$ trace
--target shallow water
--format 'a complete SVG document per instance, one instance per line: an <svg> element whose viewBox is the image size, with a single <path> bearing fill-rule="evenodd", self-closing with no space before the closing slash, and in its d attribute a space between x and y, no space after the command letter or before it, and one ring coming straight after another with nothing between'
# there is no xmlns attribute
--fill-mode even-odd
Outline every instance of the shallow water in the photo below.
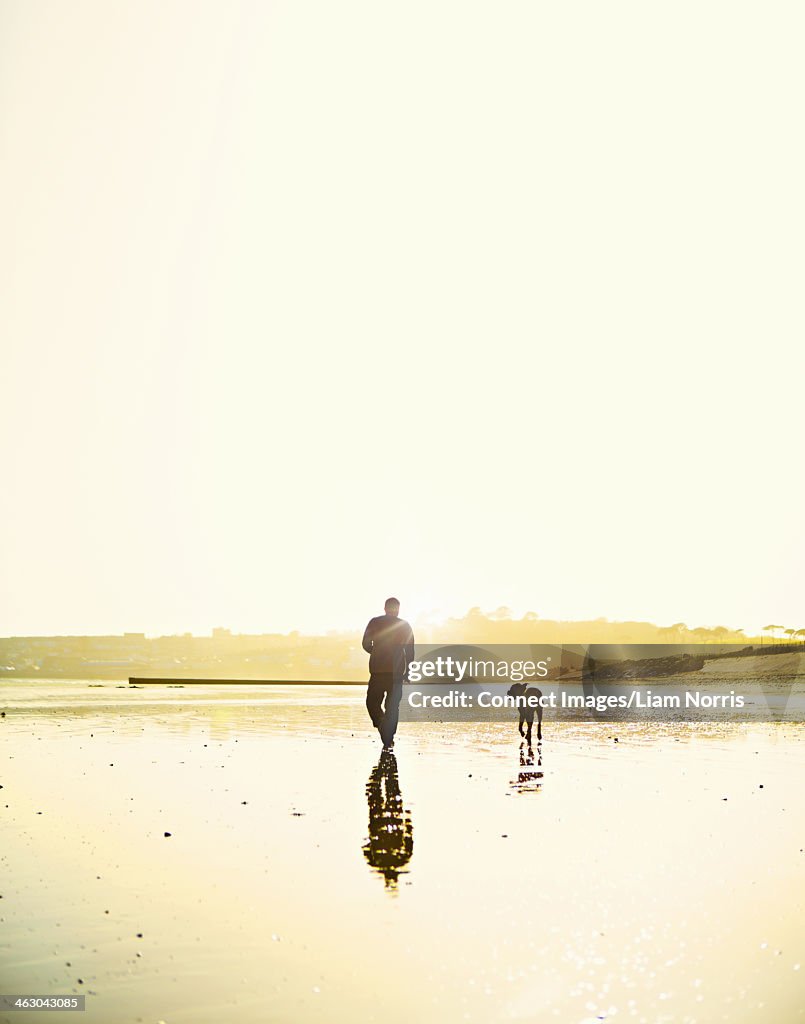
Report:
<svg viewBox="0 0 805 1024"><path fill-rule="evenodd" d="M0 682L0 843L0 992L87 995L86 1022L355 1021L635 1020L648 1022L793 1021L805 1019L805 810L802 799L805 729L790 725L587 725L550 725L530 758L512 724L402 723L394 759L379 760L379 743L368 727L361 687L193 687L132 690L115 684ZM0 1013L0 1021L54 1021L54 1013Z"/></svg>

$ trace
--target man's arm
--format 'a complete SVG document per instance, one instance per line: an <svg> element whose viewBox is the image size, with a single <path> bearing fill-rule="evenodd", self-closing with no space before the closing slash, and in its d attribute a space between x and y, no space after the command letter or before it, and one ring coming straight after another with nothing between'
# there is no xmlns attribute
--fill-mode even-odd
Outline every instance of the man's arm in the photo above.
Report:
<svg viewBox="0 0 805 1024"><path fill-rule="evenodd" d="M374 619L371 619L367 625L362 640L362 646L364 651L371 654L373 641L372 639Z"/></svg>
<svg viewBox="0 0 805 1024"><path fill-rule="evenodd" d="M407 679L407 669L415 657L415 650L414 635L412 630L409 626L408 633L408 637L404 646L405 661L406 667L405 676Z"/></svg>

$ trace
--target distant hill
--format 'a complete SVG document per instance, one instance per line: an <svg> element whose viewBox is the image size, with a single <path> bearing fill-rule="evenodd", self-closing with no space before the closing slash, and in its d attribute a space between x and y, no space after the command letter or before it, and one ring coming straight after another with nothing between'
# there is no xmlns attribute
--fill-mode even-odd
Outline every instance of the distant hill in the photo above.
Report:
<svg viewBox="0 0 805 1024"><path fill-rule="evenodd" d="M153 675L190 678L363 679L367 674L366 657L360 644L364 623L358 623L354 632L335 632L324 635L284 634L237 634L218 628L209 636L178 635L149 638L140 633L126 633L120 636L48 637L15 637L0 639L0 677L124 679L132 675ZM515 619L506 607L487 614L474 607L464 617L414 624L418 643L533 644L640 643L644 644L697 643L762 644L765 638L746 636L742 631L723 627L690 627L681 622L666 626L641 621L611 622L605 618L583 621L544 620L532 612Z"/></svg>

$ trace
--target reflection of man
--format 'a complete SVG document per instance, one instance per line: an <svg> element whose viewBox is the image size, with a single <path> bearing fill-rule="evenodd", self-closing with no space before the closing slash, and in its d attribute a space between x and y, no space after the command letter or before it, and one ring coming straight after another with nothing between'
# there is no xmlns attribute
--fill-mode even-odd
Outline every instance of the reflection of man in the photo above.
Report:
<svg viewBox="0 0 805 1024"><path fill-rule="evenodd" d="M363 846L364 855L370 866L383 875L387 889L392 890L396 887L399 874L404 872L413 852L413 829L410 811L404 807L399 781L397 764L394 753L384 751L372 772L366 787L369 816L369 836Z"/></svg>
<svg viewBox="0 0 805 1024"><path fill-rule="evenodd" d="M369 663L370 677L367 693L366 706L373 723L380 733L384 747L392 748L398 722L399 705L402 694L402 685L407 677L408 664L414 659L414 637L410 625L399 617L400 601L390 597L385 603L385 614L371 619L367 625L362 642L363 649L370 655Z"/></svg>

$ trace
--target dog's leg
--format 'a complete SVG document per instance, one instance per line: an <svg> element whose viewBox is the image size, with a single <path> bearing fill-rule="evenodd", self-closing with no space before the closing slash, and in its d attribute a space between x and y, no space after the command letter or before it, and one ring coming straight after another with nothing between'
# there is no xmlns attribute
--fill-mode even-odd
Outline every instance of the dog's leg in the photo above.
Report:
<svg viewBox="0 0 805 1024"><path fill-rule="evenodd" d="M538 741L542 741L542 730L541 730L543 714L543 710L542 706L538 706L537 710L538 718Z"/></svg>

